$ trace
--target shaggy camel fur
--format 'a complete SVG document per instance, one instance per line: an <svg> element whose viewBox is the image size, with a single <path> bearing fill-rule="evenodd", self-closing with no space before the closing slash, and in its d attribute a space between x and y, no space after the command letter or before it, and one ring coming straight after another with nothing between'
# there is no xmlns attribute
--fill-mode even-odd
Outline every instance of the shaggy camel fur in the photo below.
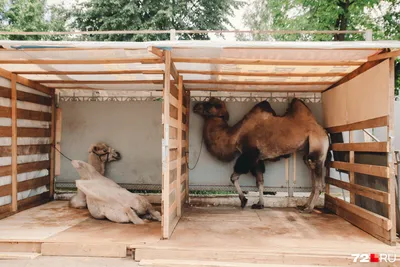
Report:
<svg viewBox="0 0 400 267"><path fill-rule="evenodd" d="M98 143L91 145L88 151L89 152L88 163L94 167L102 176L105 172L105 165L110 162L120 160L121 158L120 153L113 148L104 143ZM78 187L77 194L72 197L70 201L70 207L77 208L86 208L87 204L86 203L86 198L84 194Z"/></svg>
<svg viewBox="0 0 400 267"><path fill-rule="evenodd" d="M241 174L251 172L256 179L259 190L259 202L251 207L259 210L264 207L263 193L264 189L264 178L265 166L263 161L275 161L282 157L287 157L292 153L302 149L306 151L304 158L305 163L311 171L313 190L303 211L308 212L312 211L319 196L323 189L323 180L322 175L324 163L329 149L329 141L327 133L316 121L313 115L306 105L300 99L293 99L284 116L278 116L267 101L261 102L254 106L244 118L232 127L228 126L229 115L224 102L213 97L209 101L197 103L192 110L204 118L203 137L208 151L220 160L227 162L232 161L239 153L240 155L236 161L231 179L236 188L243 208L247 204L247 200L242 191L238 181Z"/></svg>
<svg viewBox="0 0 400 267"><path fill-rule="evenodd" d="M131 222L135 224L142 224L145 222L141 219L147 219L161 221L161 216L159 212L155 210L146 198L137 194L134 194L121 187L113 181L103 176L92 166L82 161L74 160L72 164L79 174L82 180L76 180L76 184L79 189L83 191L86 196L88 209L91 215L97 219L107 219L114 222L121 223Z"/></svg>

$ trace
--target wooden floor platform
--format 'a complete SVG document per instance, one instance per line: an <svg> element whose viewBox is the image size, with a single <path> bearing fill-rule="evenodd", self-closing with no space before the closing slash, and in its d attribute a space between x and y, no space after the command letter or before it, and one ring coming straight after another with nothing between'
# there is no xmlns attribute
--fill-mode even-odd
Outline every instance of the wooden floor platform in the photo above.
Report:
<svg viewBox="0 0 400 267"><path fill-rule="evenodd" d="M150 222L144 225L122 224L113 223L106 220L98 220L91 218L86 208L82 210L69 208L68 201L55 201L27 210L21 212L7 218L0 220L0 252L40 253L44 255L75 256L94 256L117 257L126 257L127 253L127 248L156 242L160 239L161 231L161 224L158 222Z"/></svg>
<svg viewBox="0 0 400 267"><path fill-rule="evenodd" d="M184 210L183 216L175 229L171 239L137 247L135 253L135 260L156 260L160 259L177 260L187 260L260 263L291 264L318 264L336 266L343 265L350 265L352 261L351 253L395 253L400 260L400 252L398 248L386 245L336 215L323 213L316 211L311 214L303 214L292 208L267 208L260 210L243 209L231 207L189 207Z"/></svg>

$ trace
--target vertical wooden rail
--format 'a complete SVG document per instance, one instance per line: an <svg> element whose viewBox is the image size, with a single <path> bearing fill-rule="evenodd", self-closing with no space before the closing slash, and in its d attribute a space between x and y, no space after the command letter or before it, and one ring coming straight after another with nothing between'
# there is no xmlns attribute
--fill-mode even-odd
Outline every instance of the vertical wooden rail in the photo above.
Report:
<svg viewBox="0 0 400 267"><path fill-rule="evenodd" d="M186 124L187 128L186 137L186 148L185 152L187 153L186 157L187 165L188 166L189 162L189 129L190 111L191 113L190 105L191 101L190 97L190 91L186 91ZM189 200L189 185L190 171L188 167L187 169L186 187L185 194L185 202L188 202Z"/></svg>
<svg viewBox="0 0 400 267"><path fill-rule="evenodd" d="M49 173L50 179L50 183L49 187L50 195L50 199L53 199L54 195L55 179L55 152L56 140L55 136L56 126L55 127L56 121L56 105L55 95L52 96L51 117L51 139L50 164L50 175Z"/></svg>
<svg viewBox="0 0 400 267"><path fill-rule="evenodd" d="M394 126L394 85L395 77L394 73L395 59L391 58L389 61L389 96L388 94L389 102L389 114L388 119L389 117L387 132L387 140L389 144L389 153L387 153L387 165L389 168L390 173L390 177L388 181L388 191L390 195L390 203L388 206L388 217L392 224L390 231L389 240L391 245L396 245L396 197L395 190L396 184L395 171L395 167L393 158L394 152L393 138L395 137Z"/></svg>
<svg viewBox="0 0 400 267"><path fill-rule="evenodd" d="M11 140L12 156L12 163L11 161L12 169L11 177L12 176L11 182L12 184L12 211L15 212L18 210L18 202L17 195L18 191L17 168L17 87L16 81L17 79L17 75L12 73L11 78L11 108L12 130L12 136Z"/></svg>
<svg viewBox="0 0 400 267"><path fill-rule="evenodd" d="M355 174L353 171L349 171L349 180L350 184L355 184ZM354 151L349 151L349 160L350 164L352 164L354 163L354 159L355 153ZM350 191L350 202L351 204L355 204L355 193ZM353 131L349 131L349 143L354 143L354 135Z"/></svg>
<svg viewBox="0 0 400 267"><path fill-rule="evenodd" d="M162 152L162 212L163 210L162 219L162 238L169 238L169 229L170 227L169 210L170 205L169 200L169 196L170 190L169 186L170 182L169 175L170 171L169 162L169 131L170 109L170 80L171 58L171 52L167 50L165 53L165 68L164 77L163 100L163 129Z"/></svg>
<svg viewBox="0 0 400 267"><path fill-rule="evenodd" d="M56 108L56 112L55 133L55 141L57 150L61 151L61 146L62 120L62 112L61 108ZM56 152L55 157L55 176L57 176L61 174L61 155L58 151L54 151Z"/></svg>
<svg viewBox="0 0 400 267"><path fill-rule="evenodd" d="M181 180L182 172L181 174L182 168L182 141L183 143L182 136L182 122L183 118L182 118L183 96L183 77L179 75L178 84L178 126L177 131L178 129L177 139L178 143L177 148L177 175L176 190L177 212L177 216L180 217L182 213L181 208L182 207L181 200Z"/></svg>

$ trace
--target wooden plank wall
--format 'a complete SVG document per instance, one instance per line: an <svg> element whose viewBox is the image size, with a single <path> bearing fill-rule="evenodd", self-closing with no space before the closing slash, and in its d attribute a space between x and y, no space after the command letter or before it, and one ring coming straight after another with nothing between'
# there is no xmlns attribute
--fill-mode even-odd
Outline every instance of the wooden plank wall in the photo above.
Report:
<svg viewBox="0 0 400 267"><path fill-rule="evenodd" d="M7 158L11 158L11 164L0 166L0 177L11 176L10 183L6 184L0 186L0 197L11 196L11 203L0 206L0 218L2 218L31 207L39 205L50 200L53 191L53 186L51 182L51 151L52 121L54 117L51 112L54 105L53 98L30 87L24 87L20 84L21 78L14 74L6 74L2 73L2 86L0 86L0 98L2 99L0 107L0 118L11 119L11 126L0 126L0 137L4 140L10 140L10 142L2 142L0 146L0 157ZM28 190L40 188L46 186L48 190L40 194L26 197ZM36 142L31 140L41 140ZM28 173L30 175L20 175Z"/></svg>
<svg viewBox="0 0 400 267"><path fill-rule="evenodd" d="M381 82L376 82L359 87L360 83L359 79L355 82L351 80L339 87L331 89L323 94L324 113L324 117L328 119L327 124L329 133L349 133L349 143L332 144L332 151L349 151L349 162L331 161L331 168L347 171L349 175L349 183L329 177L327 172L326 183L325 206L332 211L385 243L392 245L396 245L395 197L395 190L394 165L391 159L393 151L391 140L391 134L393 127L393 112L394 98L388 97L394 93L393 87L388 85L395 80L391 78L393 71L393 61L389 64L388 60L357 77L368 75L372 72L380 72L375 78L386 79ZM380 127L387 127L388 141L382 142L369 142L355 143L353 137L354 131ZM360 153L382 153L387 155L387 165L355 163L355 154ZM361 196L379 202L385 207L387 216L383 216L359 206L356 200L357 196ZM354 177L363 173L388 184L387 190L378 189L366 184L358 184ZM350 91L361 89L365 92L359 96L364 99L359 102L362 110L369 106L371 110L367 113L347 114L350 110L356 113L358 98L354 99L354 92L343 92L343 85ZM346 202L342 199L333 195L330 186L341 188L350 192L350 201ZM369 91L378 91L388 98L383 101L387 106L380 104L380 98L370 97ZM335 105L339 100L352 106L344 112ZM338 112L339 116L335 118L335 112ZM332 100L329 96L333 96Z"/></svg>

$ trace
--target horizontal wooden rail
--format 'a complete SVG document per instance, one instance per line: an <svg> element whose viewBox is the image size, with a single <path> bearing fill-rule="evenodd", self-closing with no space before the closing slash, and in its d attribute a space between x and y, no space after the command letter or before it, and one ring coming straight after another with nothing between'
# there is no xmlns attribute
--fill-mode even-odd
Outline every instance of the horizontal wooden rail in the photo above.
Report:
<svg viewBox="0 0 400 267"><path fill-rule="evenodd" d="M390 178L389 169L388 167L384 166L380 166L365 164L350 163L337 161L333 161L332 163L331 161L331 167L337 169L353 172L365 174L380 177L386 178Z"/></svg>
<svg viewBox="0 0 400 267"><path fill-rule="evenodd" d="M51 192L47 191L41 194L26 198L18 201L18 210L19 212L36 206L43 204L49 201L50 199L50 193Z"/></svg>
<svg viewBox="0 0 400 267"><path fill-rule="evenodd" d="M163 80L33 80L36 82L43 84L163 84Z"/></svg>
<svg viewBox="0 0 400 267"><path fill-rule="evenodd" d="M11 195L12 193L12 191L11 184L7 184L0 186L0 197L7 196Z"/></svg>
<svg viewBox="0 0 400 267"><path fill-rule="evenodd" d="M364 61L335 61L313 60L283 60L261 59L252 59L230 58L215 58L201 57L197 58L191 57L173 57L173 62L199 63L218 64L234 64L257 65L279 65L302 66L358 66L364 63ZM2 62L0 60L0 65Z"/></svg>
<svg viewBox="0 0 400 267"><path fill-rule="evenodd" d="M330 127L326 130L330 133L335 133L349 131L355 130L359 130L373 128L387 126L389 122L388 116L382 116L384 117L380 117L363 121L340 126Z"/></svg>
<svg viewBox="0 0 400 267"><path fill-rule="evenodd" d="M45 145L18 145L17 148L17 155L21 156L22 155L46 154L50 152L51 146L47 144L43 144ZM11 156L11 146L0 146L0 155L3 157Z"/></svg>
<svg viewBox="0 0 400 267"><path fill-rule="evenodd" d="M17 131L18 137L49 137L52 131L48 128L34 128L22 127L18 127ZM12 133L11 132L11 126L0 126L0 137L11 137Z"/></svg>
<svg viewBox="0 0 400 267"><path fill-rule="evenodd" d="M362 143L336 143L332 144L332 150L335 151L346 151L367 152L389 152L389 143L387 142L366 142Z"/></svg>
<svg viewBox="0 0 400 267"><path fill-rule="evenodd" d="M306 85L329 85L333 83L332 81L326 81L304 82L296 82L274 81L239 81L219 80L184 80L185 84L209 84L230 85L251 85L255 86L260 85L299 85L297 86Z"/></svg>
<svg viewBox="0 0 400 267"><path fill-rule="evenodd" d="M30 189L34 189L42 186L47 185L50 183L50 176L42 176L44 177L40 177L32 179L26 180L27 181L18 182L18 192L22 192Z"/></svg>
<svg viewBox="0 0 400 267"><path fill-rule="evenodd" d="M18 174L23 173L40 170L47 169L51 168L50 167L50 161L48 160L46 161L41 161L28 163L20 164L17 166Z"/></svg>
<svg viewBox="0 0 400 267"><path fill-rule="evenodd" d="M50 106L51 104L51 98L22 91L17 91L17 100L22 101L30 102L32 103ZM11 98L11 89L9 88L0 86L0 97L9 98Z"/></svg>
<svg viewBox="0 0 400 267"><path fill-rule="evenodd" d="M288 72L284 73L280 72L251 72L229 71L211 71L189 70L179 70L178 72L181 74L187 74L210 75L240 76L259 77L339 77L347 75L348 73L343 72L321 73L298 73Z"/></svg>
<svg viewBox="0 0 400 267"><path fill-rule="evenodd" d="M353 204L348 203L338 198L330 196L329 194L325 194L326 207L337 215L342 217L346 220L367 232L384 242L388 242L389 238L389 231L392 227L392 223L389 219L366 210Z"/></svg>
<svg viewBox="0 0 400 267"><path fill-rule="evenodd" d="M385 192L367 187L355 184L352 184L335 179L328 177L326 179L326 183L347 190L356 194L387 204L390 204L390 195L386 192Z"/></svg>
<svg viewBox="0 0 400 267"><path fill-rule="evenodd" d="M42 65L40 64L51 65L68 64L72 65L75 64L79 65L84 64L82 65L93 64L114 64L133 63L137 63L148 64L157 63L155 64L163 63L163 60L159 58L137 58L107 59L103 59L82 59L81 60L77 59L4 59L0 60L0 64L37 64Z"/></svg>
<svg viewBox="0 0 400 267"><path fill-rule="evenodd" d="M45 71L47 70L42 70L40 71L15 71L14 73L21 75L108 75L129 74L162 74L165 72L162 70L118 70L96 71L59 71L53 70Z"/></svg>

